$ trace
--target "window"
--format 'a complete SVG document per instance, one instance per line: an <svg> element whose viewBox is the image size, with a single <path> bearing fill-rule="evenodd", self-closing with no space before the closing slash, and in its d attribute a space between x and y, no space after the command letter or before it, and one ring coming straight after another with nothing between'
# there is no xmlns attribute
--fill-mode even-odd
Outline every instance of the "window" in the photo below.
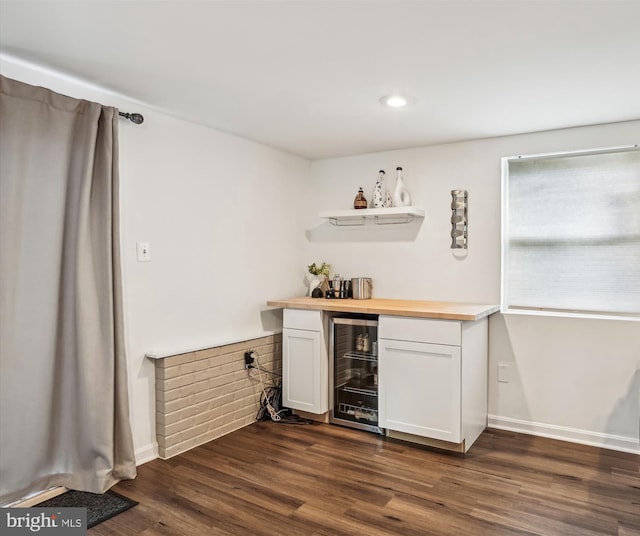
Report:
<svg viewBox="0 0 640 536"><path fill-rule="evenodd" d="M557 154L512 157L502 158L502 312L572 316L592 316L640 319L640 148L636 145L631 147Z"/></svg>

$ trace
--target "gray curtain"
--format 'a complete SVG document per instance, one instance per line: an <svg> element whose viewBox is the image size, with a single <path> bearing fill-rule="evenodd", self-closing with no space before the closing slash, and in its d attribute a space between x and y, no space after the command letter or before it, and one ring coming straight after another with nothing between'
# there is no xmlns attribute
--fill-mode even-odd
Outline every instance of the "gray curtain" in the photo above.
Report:
<svg viewBox="0 0 640 536"><path fill-rule="evenodd" d="M123 324L118 216L117 110L2 77L0 81L0 505L56 485L101 494L119 480L135 477L135 463L129 417L126 364L123 342Z"/></svg>

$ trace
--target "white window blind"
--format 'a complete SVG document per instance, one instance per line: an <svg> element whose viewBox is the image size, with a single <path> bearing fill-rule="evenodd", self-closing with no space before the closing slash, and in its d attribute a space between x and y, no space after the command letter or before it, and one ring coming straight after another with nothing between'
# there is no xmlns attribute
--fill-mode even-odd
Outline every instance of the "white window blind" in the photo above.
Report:
<svg viewBox="0 0 640 536"><path fill-rule="evenodd" d="M565 154L503 158L502 312L540 312L563 314L618 316L640 319L640 148L633 147Z"/></svg>

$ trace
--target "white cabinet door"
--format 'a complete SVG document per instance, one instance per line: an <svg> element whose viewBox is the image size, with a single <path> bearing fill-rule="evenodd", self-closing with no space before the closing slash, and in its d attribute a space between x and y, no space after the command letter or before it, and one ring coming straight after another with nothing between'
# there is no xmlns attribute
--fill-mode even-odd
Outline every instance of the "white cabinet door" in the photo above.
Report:
<svg viewBox="0 0 640 536"><path fill-rule="evenodd" d="M306 330L283 328L283 406L316 414L321 414L328 410L327 398L328 389L327 362L325 352L322 351L322 341L321 332Z"/></svg>
<svg viewBox="0 0 640 536"><path fill-rule="evenodd" d="M455 443L461 443L461 352L459 346L452 346L393 340L379 339L379 425L387 429Z"/></svg>

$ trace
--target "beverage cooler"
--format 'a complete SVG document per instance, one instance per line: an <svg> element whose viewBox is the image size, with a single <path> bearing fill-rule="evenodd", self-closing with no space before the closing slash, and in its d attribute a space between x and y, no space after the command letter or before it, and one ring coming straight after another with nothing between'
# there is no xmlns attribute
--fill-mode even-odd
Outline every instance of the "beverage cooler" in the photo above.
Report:
<svg viewBox="0 0 640 536"><path fill-rule="evenodd" d="M329 422L379 433L384 433L378 426L378 315L346 315L332 317L330 327L330 401Z"/></svg>

